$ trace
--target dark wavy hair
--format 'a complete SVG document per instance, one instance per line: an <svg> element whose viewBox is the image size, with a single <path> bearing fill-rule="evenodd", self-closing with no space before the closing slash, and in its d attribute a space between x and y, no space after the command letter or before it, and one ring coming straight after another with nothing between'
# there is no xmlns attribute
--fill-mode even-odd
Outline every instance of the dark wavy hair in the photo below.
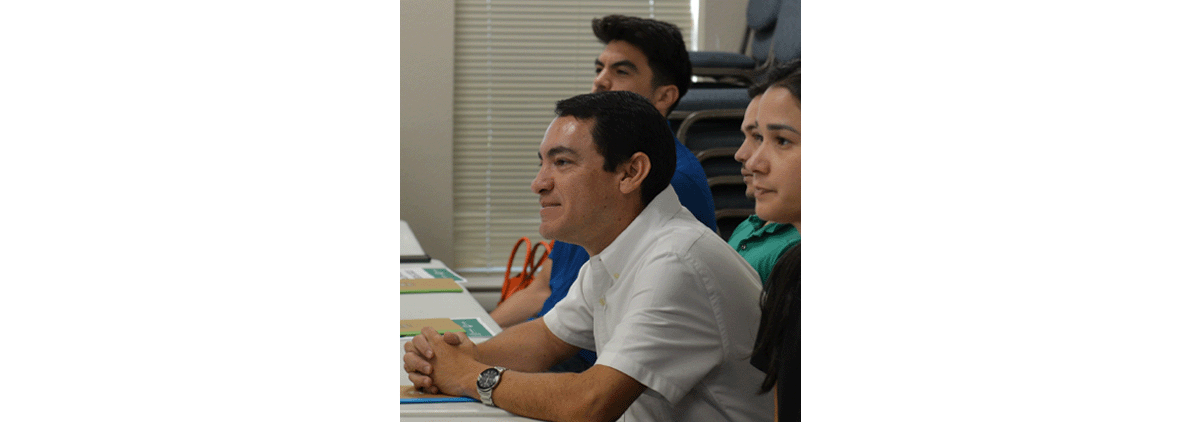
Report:
<svg viewBox="0 0 1200 422"><path fill-rule="evenodd" d="M656 88L667 85L675 85L679 92L679 98L683 97L691 87L692 68L688 52L679 28L671 23L650 19L618 15L610 15L592 20L593 33L604 45L615 40L625 41L636 47L647 56L652 72L652 86ZM668 110L668 115L678 104L678 97Z"/></svg>
<svg viewBox="0 0 1200 422"><path fill-rule="evenodd" d="M755 81L749 86L747 91L749 98L753 98L764 93L769 88L774 85L782 83L790 76L794 73L797 79L795 89L792 94L797 98L800 98L799 89L799 77L801 66L800 58L788 62L772 66L765 69L755 77Z"/></svg>
<svg viewBox="0 0 1200 422"><path fill-rule="evenodd" d="M798 65L794 71L788 73L780 80L770 85L773 87L784 87L788 89L796 101L797 105L799 105L801 100L801 73Z"/></svg>
<svg viewBox="0 0 1200 422"><path fill-rule="evenodd" d="M772 270L766 284L761 302L762 312L755 345L752 357L752 361L764 363L766 377L760 388L762 393L768 392L777 382L780 367L781 353L784 348L799 346L784 343L789 337L788 331L799 330L800 316L800 244L796 244L782 255ZM791 334L798 336L798 332Z"/></svg>
<svg viewBox="0 0 1200 422"><path fill-rule="evenodd" d="M626 162L637 152L644 152L649 158L651 167L648 175L642 184L641 198L643 207L647 205L670 184L676 165L675 141L667 121L647 99L635 93L626 91L609 91L578 95L557 102L555 112L558 116L571 116L581 120L593 120L591 135L598 151L604 158L603 170L614 172L617 166Z"/></svg>

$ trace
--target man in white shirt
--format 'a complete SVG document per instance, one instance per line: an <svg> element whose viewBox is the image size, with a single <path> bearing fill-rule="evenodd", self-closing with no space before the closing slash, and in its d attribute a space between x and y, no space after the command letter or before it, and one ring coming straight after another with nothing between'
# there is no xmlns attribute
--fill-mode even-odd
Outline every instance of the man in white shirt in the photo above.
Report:
<svg viewBox="0 0 1200 422"><path fill-rule="evenodd" d="M442 337L429 327L405 346L404 366L413 384L427 391L474 397L517 414L546 420L709 421L771 420L771 397L756 392L765 375L748 362L759 318L760 283L754 270L713 232L683 207L669 184L675 165L674 141L666 121L645 98L627 91L586 94L560 101L539 150L540 170L531 187L541 197L541 236L583 245L590 257L564 300L544 317L512 327L478 346L454 332ZM556 363L575 354L581 347L598 351L597 364L582 373L540 373Z"/></svg>

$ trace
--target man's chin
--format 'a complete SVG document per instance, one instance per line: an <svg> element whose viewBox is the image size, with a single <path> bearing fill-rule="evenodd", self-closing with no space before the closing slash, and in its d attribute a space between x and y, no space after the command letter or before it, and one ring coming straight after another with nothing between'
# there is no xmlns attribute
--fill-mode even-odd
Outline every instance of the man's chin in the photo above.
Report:
<svg viewBox="0 0 1200 422"><path fill-rule="evenodd" d="M546 223L542 223L538 228L539 234L542 238L553 240L557 240L556 233L557 235L557 231L552 229L553 228L548 227Z"/></svg>

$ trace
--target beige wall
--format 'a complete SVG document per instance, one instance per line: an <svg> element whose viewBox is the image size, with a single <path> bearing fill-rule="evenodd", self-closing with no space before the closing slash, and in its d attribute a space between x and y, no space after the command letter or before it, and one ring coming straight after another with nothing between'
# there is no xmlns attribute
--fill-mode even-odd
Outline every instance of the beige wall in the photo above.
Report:
<svg viewBox="0 0 1200 422"><path fill-rule="evenodd" d="M453 247L453 177L453 90L454 2L446 0L400 0L401 56L400 74L401 82L401 218L408 222L426 252L453 268L456 264ZM736 52L744 26L746 0L700 0L699 33L703 50Z"/></svg>
<svg viewBox="0 0 1200 422"><path fill-rule="evenodd" d="M738 52L744 34L746 7L749 0L700 0L699 25L699 30L700 47L694 49L704 51L715 51Z"/></svg>
<svg viewBox="0 0 1200 422"><path fill-rule="evenodd" d="M401 0L400 5L400 64L401 94L400 98L401 146L400 166L401 172L401 218L407 222L427 253L454 268L455 260L453 247L453 179L452 175L454 10L454 2L445 0Z"/></svg>

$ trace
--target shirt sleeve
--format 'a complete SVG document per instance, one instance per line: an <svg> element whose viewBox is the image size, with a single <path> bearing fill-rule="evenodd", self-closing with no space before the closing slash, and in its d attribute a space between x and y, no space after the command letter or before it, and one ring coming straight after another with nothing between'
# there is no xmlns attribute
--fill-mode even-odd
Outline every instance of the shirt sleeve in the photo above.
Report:
<svg viewBox="0 0 1200 422"><path fill-rule="evenodd" d="M593 313L584 297L582 286L587 274L587 263L580 271L579 277L570 287L566 296L544 315L543 321L551 332L560 339L573 346L589 350L596 350L593 332Z"/></svg>
<svg viewBox="0 0 1200 422"><path fill-rule="evenodd" d="M638 274L640 289L630 297L630 302L595 364L608 366L618 370L660 394L674 405L706 375L721 363L724 353L721 330L715 315L711 275L695 270L702 267L685 261L695 258L674 254L665 254L651 260Z"/></svg>

